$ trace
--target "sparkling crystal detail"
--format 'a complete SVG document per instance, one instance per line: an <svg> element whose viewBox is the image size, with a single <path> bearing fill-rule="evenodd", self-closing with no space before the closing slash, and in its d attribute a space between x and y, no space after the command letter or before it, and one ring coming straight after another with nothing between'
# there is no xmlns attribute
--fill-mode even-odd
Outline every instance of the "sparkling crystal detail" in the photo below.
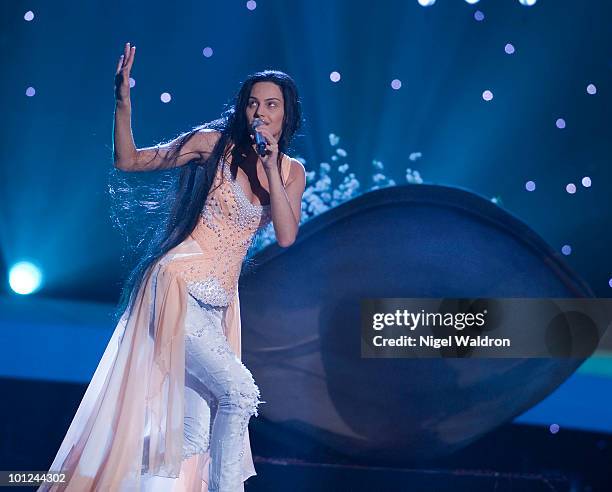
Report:
<svg viewBox="0 0 612 492"><path fill-rule="evenodd" d="M197 299L205 303L215 306L226 306L230 303L229 295L221 285L219 281L216 277L209 277L201 281L187 281L187 289L190 294Z"/></svg>
<svg viewBox="0 0 612 492"><path fill-rule="evenodd" d="M272 220L271 205L253 204L247 197L240 184L232 178L229 163L223 159L219 162L214 180L200 215L200 220L190 235L197 241L203 252L202 258L185 267L182 277L195 297L213 305L227 305L233 297L237 289L242 264L256 232L269 224Z"/></svg>

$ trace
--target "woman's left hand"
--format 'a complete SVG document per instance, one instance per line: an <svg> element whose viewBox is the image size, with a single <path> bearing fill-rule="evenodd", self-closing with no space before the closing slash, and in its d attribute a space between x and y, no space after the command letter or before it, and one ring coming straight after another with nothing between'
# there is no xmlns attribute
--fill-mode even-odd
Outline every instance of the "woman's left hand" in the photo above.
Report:
<svg viewBox="0 0 612 492"><path fill-rule="evenodd" d="M258 156L258 160L261 161L265 169L272 168L277 159L278 155L278 142L270 131L262 125L254 130L258 132L264 137L267 142L266 149L266 155L262 157L262 156L257 153L257 147L254 135L251 135L252 142L252 146L257 154Z"/></svg>

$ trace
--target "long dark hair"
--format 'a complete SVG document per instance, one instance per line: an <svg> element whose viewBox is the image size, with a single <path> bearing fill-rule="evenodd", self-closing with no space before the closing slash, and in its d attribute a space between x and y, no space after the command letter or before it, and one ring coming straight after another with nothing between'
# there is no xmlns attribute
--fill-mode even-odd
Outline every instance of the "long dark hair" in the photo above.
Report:
<svg viewBox="0 0 612 492"><path fill-rule="evenodd" d="M119 301L114 314L116 322L127 309L131 309L143 280L155 263L169 251L185 240L195 227L213 182L220 160L224 166L229 152L232 157L231 162L240 164L244 158L242 154L251 148L248 123L245 112L252 87L257 82L273 82L282 90L284 101L284 114L282 130L278 143L279 150L277 163L280 173L282 156L287 153L290 144L302 121L301 104L295 82L284 71L266 70L249 75L241 85L232 102L219 119L198 126L180 136L179 143L168 152L167 159L175 165L182 146L200 130L207 129L221 133L209 157L205 159L200 154L188 163L178 168L161 170L148 173L125 173L112 167L110 171L109 192L111 199L111 217L124 235L128 248L128 253L122 260L133 261L135 255L137 263L128 275L123 285ZM129 183L134 179L138 180L137 184Z"/></svg>

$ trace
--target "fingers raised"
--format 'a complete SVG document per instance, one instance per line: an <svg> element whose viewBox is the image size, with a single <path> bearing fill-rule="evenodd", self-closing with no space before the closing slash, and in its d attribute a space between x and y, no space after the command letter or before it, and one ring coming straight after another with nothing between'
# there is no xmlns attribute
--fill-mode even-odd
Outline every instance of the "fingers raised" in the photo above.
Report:
<svg viewBox="0 0 612 492"><path fill-rule="evenodd" d="M118 75L120 72L122 68L123 63L124 55L121 55L118 62L116 71L116 75Z"/></svg>
<svg viewBox="0 0 612 492"><path fill-rule="evenodd" d="M136 46L132 46L130 51L130 55L127 61L127 68L128 72L131 71L131 70L134 60Z"/></svg>
<svg viewBox="0 0 612 492"><path fill-rule="evenodd" d="M126 72L124 73L129 76L129 73L133 64L135 52L135 46L130 46L129 42L124 45L124 52L119 58L116 71L117 76L122 70Z"/></svg>

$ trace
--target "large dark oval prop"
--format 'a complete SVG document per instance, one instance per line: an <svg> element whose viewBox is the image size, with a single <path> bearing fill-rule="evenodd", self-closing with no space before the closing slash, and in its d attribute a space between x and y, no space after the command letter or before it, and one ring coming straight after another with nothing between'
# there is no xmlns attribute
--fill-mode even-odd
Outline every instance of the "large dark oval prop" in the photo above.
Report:
<svg viewBox="0 0 612 492"><path fill-rule="evenodd" d="M297 241L289 250L271 245L254 258L258 265L241 278L243 354L266 402L260 406L260 415L284 429L297 431L348 455L363 457L373 454L390 460L439 457L459 449L490 430L514 418L550 394L582 363L583 359L361 359L360 351L359 299L369 297L594 297L588 286L571 271L560 256L523 222L481 196L458 188L432 185L406 185L369 192L304 223Z"/></svg>

